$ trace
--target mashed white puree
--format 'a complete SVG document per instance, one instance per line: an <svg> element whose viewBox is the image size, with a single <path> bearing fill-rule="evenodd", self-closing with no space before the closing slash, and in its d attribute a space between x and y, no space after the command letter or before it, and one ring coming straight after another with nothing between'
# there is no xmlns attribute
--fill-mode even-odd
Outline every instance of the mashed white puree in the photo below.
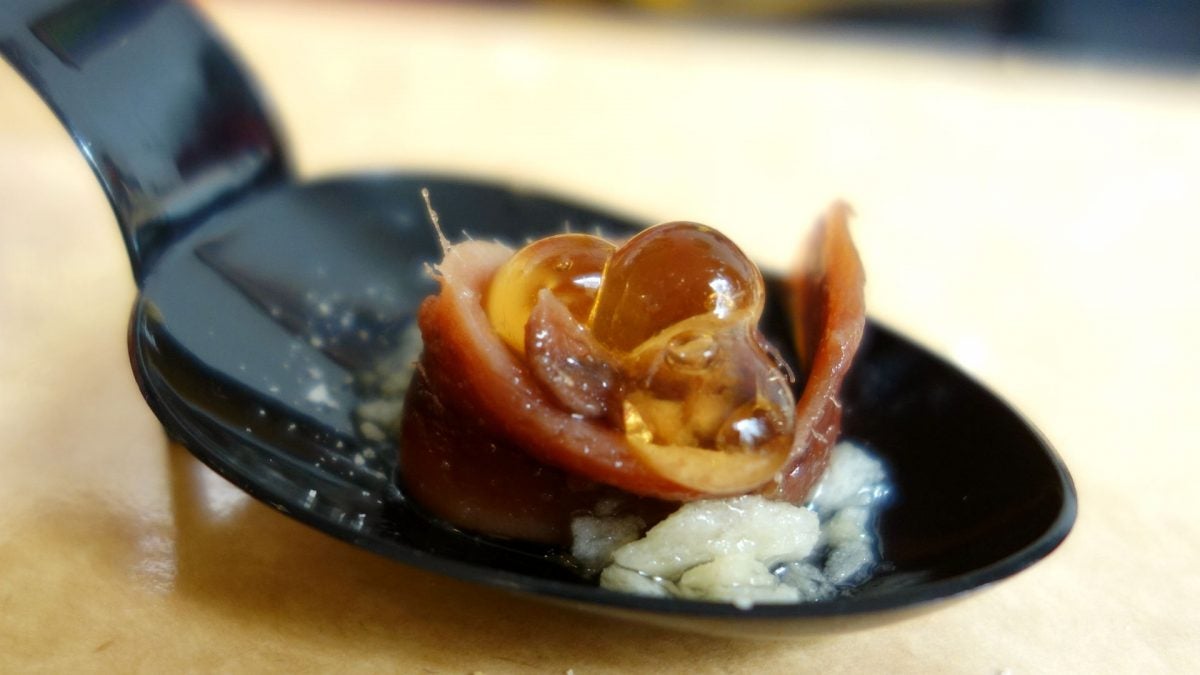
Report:
<svg viewBox="0 0 1200 675"><path fill-rule="evenodd" d="M746 609L757 603L795 603L829 599L864 579L878 561L871 525L887 493L886 474L882 462L854 444L845 441L832 448L830 466L806 508L752 496L690 502L637 539L640 522L629 517L583 516L573 521L573 554L585 567L602 568L600 583L603 588L643 595L727 602Z"/></svg>

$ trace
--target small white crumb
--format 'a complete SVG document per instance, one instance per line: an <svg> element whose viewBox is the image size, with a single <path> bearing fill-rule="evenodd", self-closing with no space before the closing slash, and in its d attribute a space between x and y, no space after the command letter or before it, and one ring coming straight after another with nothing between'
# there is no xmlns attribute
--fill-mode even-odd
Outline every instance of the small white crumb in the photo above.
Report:
<svg viewBox="0 0 1200 675"><path fill-rule="evenodd" d="M372 399L361 404L355 409L361 420L369 421L381 427L389 426L398 419L403 407L403 399Z"/></svg>
<svg viewBox="0 0 1200 675"><path fill-rule="evenodd" d="M613 551L622 546L637 539L646 524L637 516L612 517L580 516L573 519L571 523L572 541L571 555L585 567L590 570L598 570L611 563Z"/></svg>
<svg viewBox="0 0 1200 675"><path fill-rule="evenodd" d="M361 435L371 441L380 442L387 440L387 436L381 428L372 422L362 422L359 426L359 431Z"/></svg>
<svg viewBox="0 0 1200 675"><path fill-rule="evenodd" d="M825 576L832 584L841 585L852 582L862 574L868 570L875 560L874 550L870 542L866 540L859 540L829 549L824 570Z"/></svg>
<svg viewBox="0 0 1200 675"><path fill-rule="evenodd" d="M309 402L330 407L336 409L339 407L338 402L331 396L328 388L323 382L310 388L305 397Z"/></svg>
<svg viewBox="0 0 1200 675"><path fill-rule="evenodd" d="M829 468L815 489L809 506L821 514L828 514L848 506L867 506L877 501L886 493L885 484L887 476L882 462L855 444L843 441L835 445L831 451Z"/></svg>

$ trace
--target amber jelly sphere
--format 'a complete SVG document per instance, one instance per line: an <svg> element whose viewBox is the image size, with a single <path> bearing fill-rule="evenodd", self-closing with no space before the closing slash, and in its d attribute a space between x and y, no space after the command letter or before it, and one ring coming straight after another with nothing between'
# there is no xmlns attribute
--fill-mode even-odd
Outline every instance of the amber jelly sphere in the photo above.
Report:
<svg viewBox="0 0 1200 675"><path fill-rule="evenodd" d="M604 273L604 280L591 315L590 328L599 342L619 352L628 352L661 331L689 317L711 313L721 320L740 310L750 310L757 320L764 302L764 286L761 273L733 242L716 230L699 224L681 221L661 224L636 235L613 255Z"/></svg>
<svg viewBox="0 0 1200 675"><path fill-rule="evenodd" d="M605 267L615 248L610 242L592 235L572 233L553 236L533 242L520 250L498 270L490 285L485 302L485 307L490 323L502 339L519 354L525 354L525 330L540 290L549 289L581 323L586 321L592 309Z"/></svg>

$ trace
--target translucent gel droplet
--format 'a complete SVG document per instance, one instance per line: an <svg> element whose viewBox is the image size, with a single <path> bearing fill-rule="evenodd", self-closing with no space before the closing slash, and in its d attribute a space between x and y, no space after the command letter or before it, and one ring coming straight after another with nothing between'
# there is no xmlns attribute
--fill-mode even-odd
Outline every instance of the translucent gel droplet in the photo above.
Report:
<svg viewBox="0 0 1200 675"><path fill-rule="evenodd" d="M693 317L667 329L641 345L621 363L626 379L626 433L632 433L630 411L637 413L637 434L653 443L689 446L731 452L756 452L776 447L779 442L790 444L794 420L794 401L786 376L777 367L770 354L762 348L749 312L736 312L723 322L714 315Z"/></svg>
<svg viewBox="0 0 1200 675"><path fill-rule="evenodd" d="M614 250L614 246L602 238L584 234L562 234L539 240L524 247L497 271L488 290L485 307L490 323L502 339L518 353L525 354L525 328L540 290L549 289L567 308L579 322L586 321L592 309L604 268Z"/></svg>
<svg viewBox="0 0 1200 675"><path fill-rule="evenodd" d="M756 317L763 310L764 288L760 272L728 238L709 227L688 222L673 222L656 226L640 233L615 252L606 270L590 321L593 334L601 344L621 352L630 351L662 330L692 316L711 314L722 319L747 309Z"/></svg>

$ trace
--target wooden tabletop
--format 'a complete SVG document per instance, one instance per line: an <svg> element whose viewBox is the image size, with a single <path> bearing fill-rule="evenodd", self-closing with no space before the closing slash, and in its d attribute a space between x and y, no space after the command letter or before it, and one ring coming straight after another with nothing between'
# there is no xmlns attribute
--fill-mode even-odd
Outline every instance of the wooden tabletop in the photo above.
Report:
<svg viewBox="0 0 1200 675"><path fill-rule="evenodd" d="M941 611L869 631L789 643L755 643L681 634L579 613L417 571L323 536L248 498L168 442L134 386L125 351L125 328L135 289L108 205L79 153L32 92L8 68L0 68L0 520L0 671L318 671L467 673L542 672L1189 672L1200 662L1200 503L1196 499L1200 362L1200 74L1195 70L1168 73L806 31L752 30L529 9L462 5L205 0L202 5L270 91L303 176L367 169L422 167L519 180L657 219L696 219L725 229L759 261L784 266L819 208L837 196L857 205L855 231L868 271L870 312L960 364L1009 399L1048 435L1072 470L1081 497L1078 525L1061 549L1026 572Z"/></svg>

